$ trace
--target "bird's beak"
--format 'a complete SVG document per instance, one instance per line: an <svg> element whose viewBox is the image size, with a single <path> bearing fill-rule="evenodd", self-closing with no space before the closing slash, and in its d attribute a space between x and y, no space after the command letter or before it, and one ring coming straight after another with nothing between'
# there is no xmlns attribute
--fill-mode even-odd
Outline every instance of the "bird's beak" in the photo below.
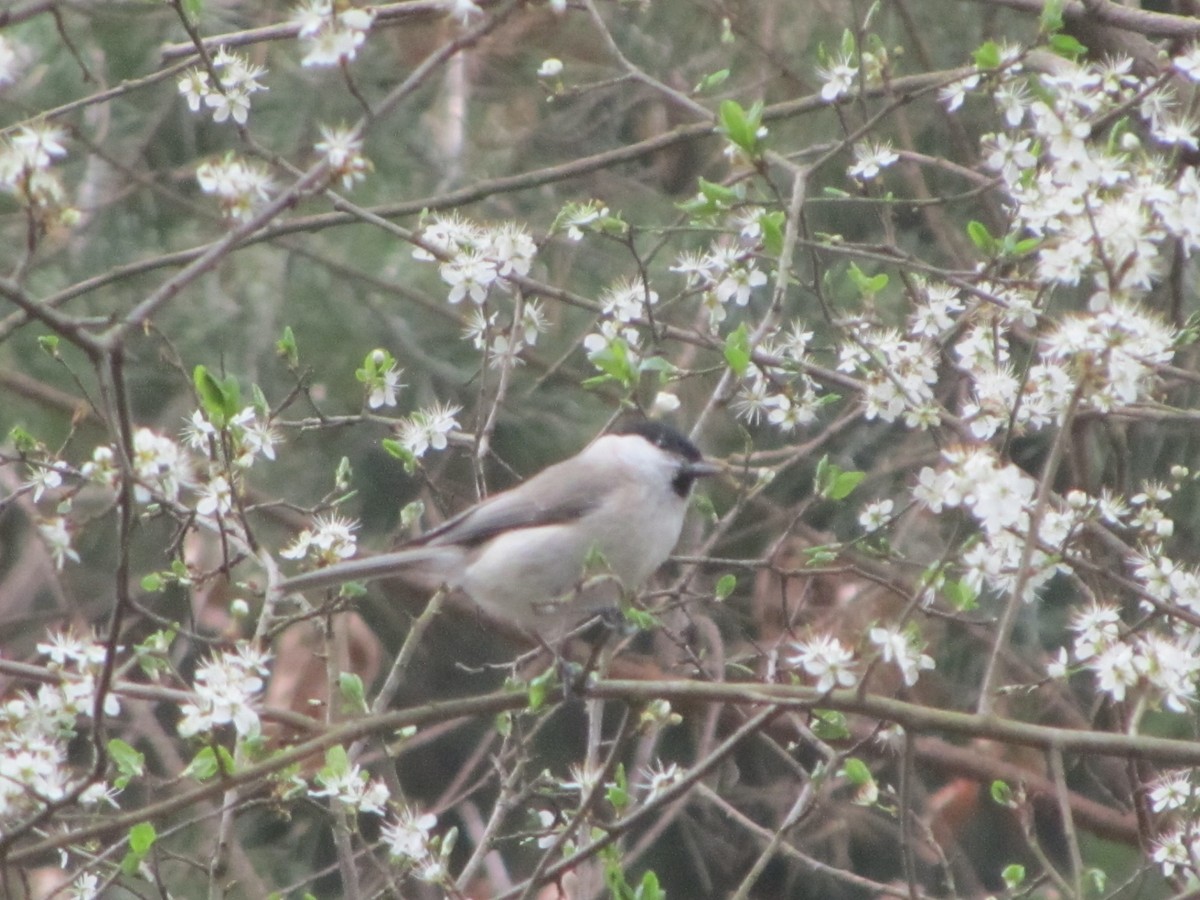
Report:
<svg viewBox="0 0 1200 900"><path fill-rule="evenodd" d="M704 477L716 475L725 472L727 467L723 464L714 460L706 459L686 463L684 469L687 474L696 477Z"/></svg>

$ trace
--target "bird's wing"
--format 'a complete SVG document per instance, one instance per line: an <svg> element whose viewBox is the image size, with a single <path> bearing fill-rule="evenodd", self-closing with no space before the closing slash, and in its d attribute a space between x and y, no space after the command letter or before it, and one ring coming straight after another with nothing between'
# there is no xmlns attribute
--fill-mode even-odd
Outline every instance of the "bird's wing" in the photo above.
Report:
<svg viewBox="0 0 1200 900"><path fill-rule="evenodd" d="M567 523L581 518L596 506L600 495L593 484L585 484L578 480L567 484L558 465L550 467L514 489L498 494L463 512L404 546L410 547L454 545L467 548L477 545L504 531ZM536 498L555 498L550 504Z"/></svg>

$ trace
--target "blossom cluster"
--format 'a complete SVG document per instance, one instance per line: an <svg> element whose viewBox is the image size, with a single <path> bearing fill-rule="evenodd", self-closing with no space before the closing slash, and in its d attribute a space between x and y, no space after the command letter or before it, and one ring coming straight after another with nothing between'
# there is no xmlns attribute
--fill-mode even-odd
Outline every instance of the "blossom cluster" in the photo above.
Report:
<svg viewBox="0 0 1200 900"><path fill-rule="evenodd" d="M467 220L457 215L443 216L438 215L425 222L420 232L421 244L412 253L417 260L438 262L440 278L449 286L447 301L454 306L469 298L473 303L466 315L467 325L463 335L479 349L486 349L490 366L497 367L517 364L522 350L536 344L538 335L548 327L541 306L536 300L523 298L517 290L517 282L528 275L537 252L537 245L525 227L513 221L487 226ZM518 297L508 323L500 321L500 312L489 307L489 300L496 295L492 288Z"/></svg>
<svg viewBox="0 0 1200 900"><path fill-rule="evenodd" d="M217 75L215 81L210 80L210 71L199 67L194 67L186 71L177 82L178 91L185 99L191 112L199 112L202 107L211 110L213 121L219 123L232 119L239 125L247 123L251 102L251 95L268 89L259 80L265 73L265 68L251 63L242 55L222 47L213 55L211 71Z"/></svg>
<svg viewBox="0 0 1200 900"><path fill-rule="evenodd" d="M340 6L335 12L333 0L305 0L294 9L291 21L298 27L298 36L305 49L302 65L319 67L341 65L354 60L373 23L375 13L371 10Z"/></svg>
<svg viewBox="0 0 1200 900"><path fill-rule="evenodd" d="M511 279L528 275L537 251L536 245L524 226L513 221L490 227L483 226L455 215L433 217L421 230L422 245L413 251L413 258L427 261L438 260L440 277L450 286L448 303L457 304L467 297L475 304L484 304L493 285L510 291L514 285Z"/></svg>
<svg viewBox="0 0 1200 900"><path fill-rule="evenodd" d="M385 823L381 830L381 838L393 863L428 883L442 883L447 879L449 870L447 856L451 847L449 842L443 842L430 834L437 821L436 816L430 813L421 814L404 806L395 818Z"/></svg>
<svg viewBox="0 0 1200 900"><path fill-rule="evenodd" d="M216 196L222 215L232 220L243 221L250 219L257 208L270 198L273 182L269 172L264 164L244 159L230 152L220 159L205 161L197 167L196 178L202 192Z"/></svg>
<svg viewBox="0 0 1200 900"><path fill-rule="evenodd" d="M54 633L36 649L47 659L46 667L59 676L59 681L42 684L35 692L18 691L0 705L0 827L33 813L44 804L60 800L78 786L78 778L68 761L68 745L76 733L78 719L92 716L97 690L97 679L106 658L106 646L91 636L84 638L68 633ZM86 807L94 807L102 801L115 805L113 792L102 780L84 790L81 800ZM111 692L105 695L103 712L107 717L120 714L119 700Z"/></svg>
<svg viewBox="0 0 1200 900"><path fill-rule="evenodd" d="M353 130L345 127L331 127L323 125L320 128L322 140L316 143L314 148L329 165L332 177L336 180L340 180L343 188L349 190L358 182L363 180L373 167L371 162L363 155L363 141Z"/></svg>
<svg viewBox="0 0 1200 900"><path fill-rule="evenodd" d="M1098 604L1076 613L1072 626L1075 636L1071 654L1074 661L1093 673L1098 689L1116 702L1123 702L1134 691L1175 712L1188 712L1197 695L1200 677L1200 632L1169 635L1151 631L1123 635L1119 610L1110 604Z"/></svg>
<svg viewBox="0 0 1200 900"><path fill-rule="evenodd" d="M335 514L315 516L312 528L303 529L289 546L279 552L283 558L297 560L308 557L320 565L328 565L354 556L357 550L357 545L354 533L359 527L357 522Z"/></svg>
<svg viewBox="0 0 1200 900"><path fill-rule="evenodd" d="M66 156L66 133L60 128L44 123L19 126L0 140L0 192L12 195L21 206L30 211L44 228L69 227L79 221L79 212L70 205L65 188L53 163ZM4 49L0 45L0 57Z"/></svg>
<svg viewBox="0 0 1200 900"><path fill-rule="evenodd" d="M267 673L268 654L246 643L241 643L235 650L219 652L198 666L194 678L192 699L181 706L182 718L176 727L180 735L186 737L210 733L217 727L232 724L240 738L253 739L259 737L261 725L258 713L254 706L264 686L263 678Z"/></svg>
<svg viewBox="0 0 1200 900"><path fill-rule="evenodd" d="M1040 512L1035 536L1028 537L1038 485L1017 466L1001 461L991 449L981 445L973 447L953 447L943 451L944 464L939 470L924 466L913 489L913 497L935 514L949 508L963 508L972 514L982 530L980 538L961 556L965 582L977 592L987 589L1006 596L1020 585L1022 598L1029 601L1063 566L1059 556L1091 511L1087 505L1046 506ZM1021 568L1027 540L1034 540L1027 567Z"/></svg>
<svg viewBox="0 0 1200 900"><path fill-rule="evenodd" d="M786 663L817 680L815 686L818 691L827 692L837 688L855 687L860 681L859 661L854 649L848 646L840 639L830 634L816 634L806 639L792 642ZM868 643L880 661L897 668L905 685L910 687L916 684L922 671L935 669L935 660L924 651L924 646L914 629L900 629L874 625L868 632Z"/></svg>
<svg viewBox="0 0 1200 900"><path fill-rule="evenodd" d="M343 748L337 747L335 752L327 753L327 764L316 774L317 787L308 789L308 796L315 798L334 798L351 812L358 814L385 815L390 795L386 785L380 779L373 779L357 764L350 763Z"/></svg>

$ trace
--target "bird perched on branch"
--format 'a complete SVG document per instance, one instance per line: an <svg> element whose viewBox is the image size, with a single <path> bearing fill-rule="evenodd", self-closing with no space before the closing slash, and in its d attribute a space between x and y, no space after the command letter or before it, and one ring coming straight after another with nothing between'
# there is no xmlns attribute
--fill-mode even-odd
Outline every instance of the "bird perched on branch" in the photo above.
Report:
<svg viewBox="0 0 1200 900"><path fill-rule="evenodd" d="M705 458L687 438L666 424L642 420L597 438L575 456L553 465L511 489L484 500L395 551L341 562L281 581L274 589L281 593L300 592L395 575L433 590L444 588L468 597L487 615L547 641L599 610L616 607L624 593L637 589L665 561L679 539L692 487L698 478L720 473L722 466Z"/></svg>

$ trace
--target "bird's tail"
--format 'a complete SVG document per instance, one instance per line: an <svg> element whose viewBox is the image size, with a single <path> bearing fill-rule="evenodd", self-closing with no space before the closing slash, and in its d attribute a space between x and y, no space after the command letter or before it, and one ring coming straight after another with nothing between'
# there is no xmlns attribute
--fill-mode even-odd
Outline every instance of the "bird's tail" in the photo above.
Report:
<svg viewBox="0 0 1200 900"><path fill-rule="evenodd" d="M446 561L447 548L424 546L407 548L377 555L344 561L282 580L276 586L275 590L282 594L303 592L333 587L352 581L366 581L409 573L415 568L438 568L437 563Z"/></svg>

